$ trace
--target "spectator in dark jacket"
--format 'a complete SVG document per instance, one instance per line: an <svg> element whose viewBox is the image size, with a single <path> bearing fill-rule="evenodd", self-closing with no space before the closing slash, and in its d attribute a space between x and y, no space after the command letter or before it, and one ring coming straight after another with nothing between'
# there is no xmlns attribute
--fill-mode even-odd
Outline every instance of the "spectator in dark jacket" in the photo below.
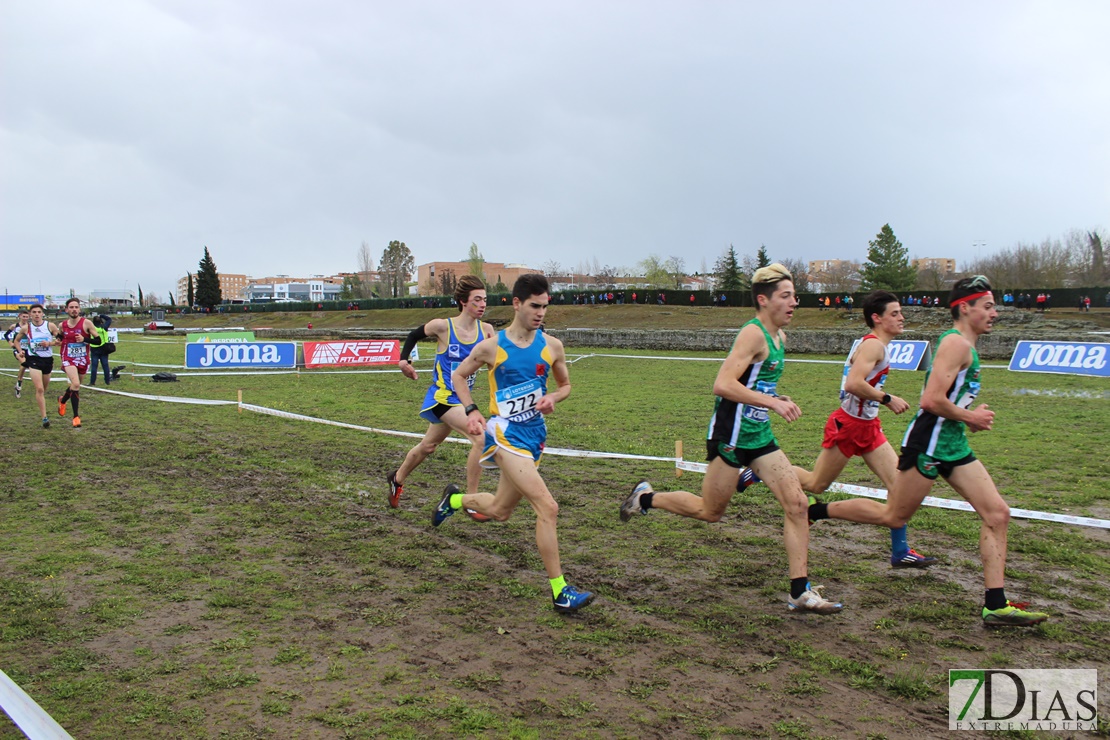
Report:
<svg viewBox="0 0 1110 740"><path fill-rule="evenodd" d="M91 361L90 385L95 385L97 376L98 364L103 366L103 377L105 385L110 385L109 357L107 331L112 323L112 317L106 314L101 314L91 319L97 330L97 335L88 339Z"/></svg>

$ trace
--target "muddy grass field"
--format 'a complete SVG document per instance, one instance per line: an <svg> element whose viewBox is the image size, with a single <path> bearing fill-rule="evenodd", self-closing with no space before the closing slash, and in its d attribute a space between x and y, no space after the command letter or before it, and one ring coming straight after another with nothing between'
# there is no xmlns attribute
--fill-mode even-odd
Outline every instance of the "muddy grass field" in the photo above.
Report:
<svg viewBox="0 0 1110 740"><path fill-rule="evenodd" d="M525 504L508 523L476 523L457 515L435 530L428 520L445 484L463 481L464 445L445 445L410 477L399 511L387 507L385 479L415 440L208 406L182 405L83 390L81 430L59 422L43 431L26 384L22 399L0 398L5 481L0 488L0 666L76 738L677 737L921 738L947 736L947 671L954 668L1098 667L1103 698L1110 659L1108 531L1018 519L1011 525L1007 594L1051 612L1050 623L1024 631L987 631L980 624L982 589L974 515L923 509L911 524L910 545L942 560L929 572L892 571L886 531L842 522L821 522L812 529L809 578L847 606L840 615L790 615L780 512L762 485L736 498L726 520L712 526L658 512L620 523L618 504L637 479L698 490L700 475L675 476L673 463L546 456L541 469L560 505L560 544L567 581L599 594L594 604L574 616L556 615L535 548L533 515ZM972 441L1012 506L1109 518L1105 380L985 371L981 399L998 412L994 430ZM549 418L550 446L666 457L682 439L689 459L699 459L717 363L587 357L571 364L572 396ZM186 376L167 386L128 376L116 388L134 393L244 401L280 410L384 429L423 432L416 411L427 385L391 373L254 376ZM806 414L796 424L775 426L781 445L796 463L811 465L839 383L839 366L789 362L782 386ZM124 339L118 362L180 364L183 344ZM890 392L916 399L923 375L894 372ZM877 486L867 469L853 461L841 481ZM883 419L889 438L899 439L909 418ZM0 738L22 736L2 717Z"/></svg>

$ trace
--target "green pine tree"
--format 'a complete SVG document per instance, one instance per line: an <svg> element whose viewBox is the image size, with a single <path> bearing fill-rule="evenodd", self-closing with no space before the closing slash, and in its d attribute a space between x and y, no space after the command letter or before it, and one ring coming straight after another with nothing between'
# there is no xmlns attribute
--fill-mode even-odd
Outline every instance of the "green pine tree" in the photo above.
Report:
<svg viewBox="0 0 1110 740"><path fill-rule="evenodd" d="M917 279L917 269L909 262L907 250L896 237L889 224L885 224L873 240L869 242L868 260L860 270L862 280L861 290L883 289L897 292L912 290L915 286Z"/></svg>
<svg viewBox="0 0 1110 740"><path fill-rule="evenodd" d="M768 255L765 245L761 245L761 246L757 253L757 269L771 265L771 261Z"/></svg>
<svg viewBox="0 0 1110 740"><path fill-rule="evenodd" d="M212 309L219 305L222 301L222 296L217 268L210 255L209 250L205 247L203 257L198 264L196 292L196 302L201 308Z"/></svg>
<svg viewBox="0 0 1110 740"><path fill-rule="evenodd" d="M192 273L187 274L187 296L186 307L192 308L195 304L195 295L193 277Z"/></svg>
<svg viewBox="0 0 1110 740"><path fill-rule="evenodd" d="M714 289L720 291L738 291L747 289L747 281L741 270L734 246L730 244L729 248L715 263L713 275L715 279Z"/></svg>
<svg viewBox="0 0 1110 740"><path fill-rule="evenodd" d="M138 284L138 304L141 309L144 303L143 291L142 293L141 284Z"/></svg>

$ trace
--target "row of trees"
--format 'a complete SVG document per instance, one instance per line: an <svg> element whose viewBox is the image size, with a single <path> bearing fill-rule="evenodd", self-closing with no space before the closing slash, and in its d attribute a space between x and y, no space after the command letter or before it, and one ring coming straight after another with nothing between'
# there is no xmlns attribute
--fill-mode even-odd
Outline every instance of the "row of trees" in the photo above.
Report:
<svg viewBox="0 0 1110 740"><path fill-rule="evenodd" d="M1046 240L1039 244L1022 244L970 262L963 272L988 275L994 285L1011 289L1027 289L1102 286L1110 279L1110 270L1101 232L1072 230L1062 239ZM898 292L945 289L956 276L940 274L935 268L919 271L910 261L907 250L886 223L869 244L867 261L857 269L847 260L821 274L820 289L825 292L847 292L880 288ZM410 277L415 270L415 258L404 242L394 240L383 250L376 272L370 246L364 240L357 254L358 272L344 279L342 299L403 296ZM716 261L711 273L704 266L695 275L712 277L714 290L723 292L749 290L751 273L774 262L780 262L793 273L797 292L811 292L808 266L798 258L773 257L763 244L754 255L739 256L732 244ZM661 289L679 289L688 275L685 257L650 254L638 263L636 277ZM218 271L206 246L196 274L196 285L189 275L185 305L213 308L222 302ZM578 265L573 273L590 276L596 286L608 285L633 275L620 268L601 264L596 258ZM432 292L450 296L460 276L446 269L427 286ZM483 256L477 244L472 242L466 258L468 273L482 276L488 284ZM569 272L557 260L549 260L539 267L548 276L566 276ZM139 286L139 305L158 300L153 294L144 298ZM506 292L508 288L499 281L492 289L496 292ZM169 303L175 302L171 292Z"/></svg>
<svg viewBox="0 0 1110 740"><path fill-rule="evenodd" d="M358 268L356 274L345 277L340 296L344 300L355 299L366 299L376 297L402 297L405 293L405 288L410 276L415 269L415 260L411 252L404 242L393 240L387 245L380 258L376 272L374 266L374 261L369 244L363 240L357 255Z"/></svg>
<svg viewBox="0 0 1110 740"><path fill-rule="evenodd" d="M967 272L971 274L983 274L989 277L993 285L1013 289L1027 289L1105 286L1110 279L1110 268L1103 244L1105 236L1098 231L1071 230L1063 239L1047 239L1039 244L1019 244L986 257L973 259L968 265Z"/></svg>
<svg viewBox="0 0 1110 740"><path fill-rule="evenodd" d="M960 274L985 274L994 286L1005 289L1034 289L1103 286L1110 277L1110 269L1103 247L1103 236L1100 232L1072 230L1062 239L1049 239L1039 244L1022 244L967 262ZM859 269L860 289L884 288L896 291L947 289L959 275L941 273L935 266L918 271L909 261L905 247L897 239L887 223L873 241L869 242L868 261Z"/></svg>

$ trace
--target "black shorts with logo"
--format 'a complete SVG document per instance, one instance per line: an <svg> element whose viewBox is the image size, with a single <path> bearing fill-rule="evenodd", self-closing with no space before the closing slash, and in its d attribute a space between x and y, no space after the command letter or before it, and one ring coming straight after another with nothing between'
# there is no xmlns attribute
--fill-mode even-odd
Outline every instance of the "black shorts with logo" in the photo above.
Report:
<svg viewBox="0 0 1110 740"><path fill-rule="evenodd" d="M922 476L934 481L939 475L948 479L957 467L971 463L977 459L973 453L959 459L950 461L939 460L920 451L915 449L903 447L898 464L898 470L905 470L916 469Z"/></svg>
<svg viewBox="0 0 1110 740"><path fill-rule="evenodd" d="M45 375L52 373L54 360L53 356L49 357L43 357L33 354L26 354L26 368L40 371Z"/></svg>
<svg viewBox="0 0 1110 740"><path fill-rule="evenodd" d="M731 446L720 440L707 439L707 462L711 462L716 458L721 458L729 467L740 468L747 467L756 459L780 449L778 445L773 443L758 448L750 449L740 448Z"/></svg>

